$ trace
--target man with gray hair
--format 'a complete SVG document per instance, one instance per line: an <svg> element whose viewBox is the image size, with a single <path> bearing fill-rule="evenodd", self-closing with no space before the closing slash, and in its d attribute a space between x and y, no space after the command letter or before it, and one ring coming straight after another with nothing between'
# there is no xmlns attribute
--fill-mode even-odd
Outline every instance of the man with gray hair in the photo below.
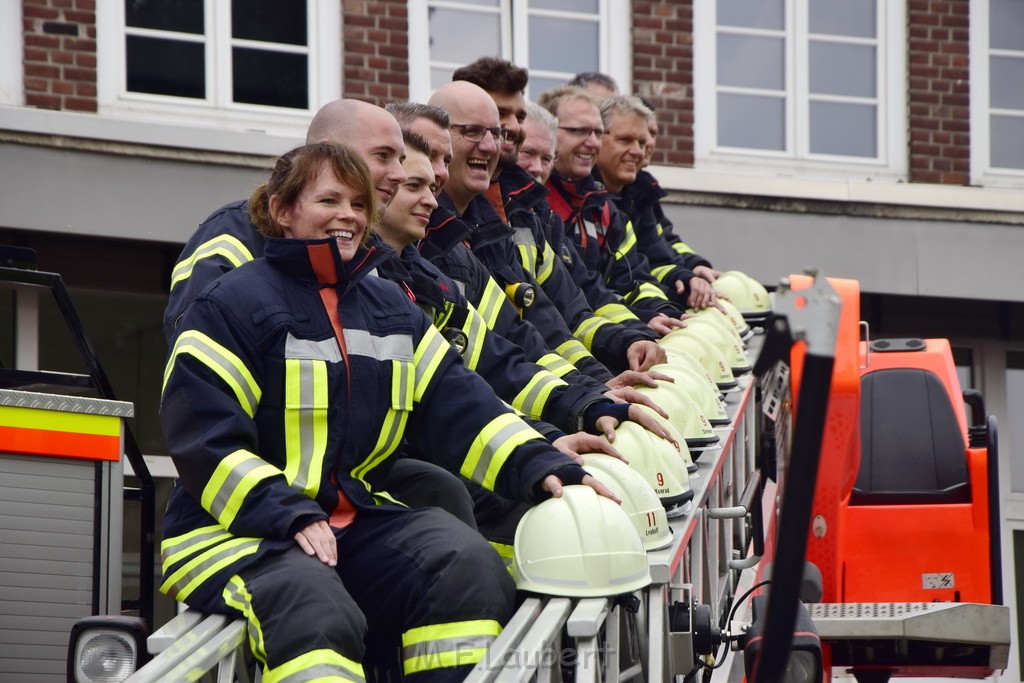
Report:
<svg viewBox="0 0 1024 683"><path fill-rule="evenodd" d="M558 120L544 108L532 102L526 102L527 117L523 125L523 141L520 147L517 162L522 169L528 172L535 181L542 185L546 182L551 173L556 155L556 139Z"/></svg>
<svg viewBox="0 0 1024 683"><path fill-rule="evenodd" d="M648 140L647 119L653 113L637 97L614 96L600 101L600 111L606 131L597 160L594 176L609 192L621 198L617 205L627 214L636 236L638 249L651 263L651 272L676 300L692 308L700 309L716 304L715 291L708 280L696 276L658 233L652 205L657 198L650 192L638 192L638 187L625 196L624 189L633 185L644 164Z"/></svg>

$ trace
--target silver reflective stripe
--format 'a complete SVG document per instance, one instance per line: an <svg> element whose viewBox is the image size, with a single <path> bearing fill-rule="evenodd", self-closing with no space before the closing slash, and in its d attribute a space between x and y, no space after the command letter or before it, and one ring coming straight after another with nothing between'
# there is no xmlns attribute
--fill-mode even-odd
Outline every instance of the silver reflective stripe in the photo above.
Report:
<svg viewBox="0 0 1024 683"><path fill-rule="evenodd" d="M598 234L598 229L594 222L588 220L584 220L584 223L586 234L594 238L596 238Z"/></svg>
<svg viewBox="0 0 1024 683"><path fill-rule="evenodd" d="M198 336L188 336L187 343L203 352L217 364L217 366L233 378L237 387L236 391L241 391L248 403L247 409L251 407L250 415L254 412L259 403L259 397L254 393L250 384L252 378L245 375L234 364L231 358L226 358L220 349L215 348L206 342L206 339ZM184 334L180 339L180 343L186 344ZM204 364L209 365L204 359Z"/></svg>
<svg viewBox="0 0 1024 683"><path fill-rule="evenodd" d="M536 382L529 386L529 391L521 400L522 411L535 419L540 419L544 405L540 400L542 393L546 399L550 393L554 386L564 385L566 383L550 374L546 373L538 378Z"/></svg>
<svg viewBox="0 0 1024 683"><path fill-rule="evenodd" d="M409 361L413 361L413 341L411 335L401 335L375 336L364 330L344 329L344 336L347 350L349 355L358 355L370 357L380 361L395 359Z"/></svg>
<svg viewBox="0 0 1024 683"><path fill-rule="evenodd" d="M455 284L456 284L457 288L462 296L465 296L466 288L466 284L459 280L454 280Z"/></svg>
<svg viewBox="0 0 1024 683"><path fill-rule="evenodd" d="M193 535L195 531L187 535L164 540L161 546L161 557L164 564L181 561L182 557L175 557L180 553L187 550L186 555L191 555L216 541L230 539L231 535L225 530L219 527L210 527L210 531Z"/></svg>
<svg viewBox="0 0 1024 683"><path fill-rule="evenodd" d="M516 420L499 431L483 445L483 451L480 457L474 472L473 480L479 482L484 481L485 477L498 450L509 440L514 436L524 431L531 430L528 426L520 420Z"/></svg>
<svg viewBox="0 0 1024 683"><path fill-rule="evenodd" d="M256 469L267 465L267 463L258 457L252 456L245 459L233 466L211 502L209 513L219 521L232 497L236 494L236 490L243 481L246 475Z"/></svg>
<svg viewBox="0 0 1024 683"><path fill-rule="evenodd" d="M289 332L286 340L285 357L306 360L320 360L337 363L342 361L341 353L336 339L332 337L321 341L304 340L296 338Z"/></svg>
<svg viewBox="0 0 1024 683"><path fill-rule="evenodd" d="M496 636L490 635L481 635L426 641L402 647L402 653L403 661L419 657L427 657L436 656L441 653L450 652L456 653L474 649L485 649L495 640Z"/></svg>
<svg viewBox="0 0 1024 683"><path fill-rule="evenodd" d="M328 664L318 664L285 677L277 679L280 683L305 683L309 681L328 680L341 679L358 683L363 683L365 678L342 667Z"/></svg>
<svg viewBox="0 0 1024 683"><path fill-rule="evenodd" d="M288 484L314 498L319 489L320 469L323 459L323 448L317 453L317 410L326 413L327 405L319 406L316 399L317 390L315 373L318 364L314 361L306 360L298 360L298 405L293 407L290 400L286 401L286 420L291 422L290 426L298 431L298 440L289 439L287 446L288 474L294 474ZM294 390L289 380L289 394ZM312 480L314 486L307 492ZM338 347L333 340L335 351Z"/></svg>
<svg viewBox="0 0 1024 683"><path fill-rule="evenodd" d="M528 228L523 228L522 227L514 229L513 240L518 245L536 246L531 230Z"/></svg>

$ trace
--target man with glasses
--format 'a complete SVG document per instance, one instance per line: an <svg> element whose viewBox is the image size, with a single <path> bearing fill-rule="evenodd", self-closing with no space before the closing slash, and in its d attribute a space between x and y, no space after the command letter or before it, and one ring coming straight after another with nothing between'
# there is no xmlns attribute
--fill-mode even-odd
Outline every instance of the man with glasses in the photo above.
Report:
<svg viewBox="0 0 1024 683"><path fill-rule="evenodd" d="M682 309L670 301L665 291L651 273L649 263L636 247L636 237L630 222L592 175L605 133L605 125L595 100L580 88L565 86L543 93L540 103L559 119L557 134L558 158L547 186L550 191L548 203L565 224L567 236L575 245L587 270L602 280L604 284L622 296L633 311L659 333L666 334L677 322L664 323L657 313L668 313L668 318L677 318Z"/></svg>
<svg viewBox="0 0 1024 683"><path fill-rule="evenodd" d="M528 81L528 71L509 62L495 57L484 57L454 71L453 78L472 82L484 89L498 108L500 123L510 131L509 141L503 146L501 158L485 196L500 216L512 229L513 252L526 272L533 277L557 309L574 336L606 366L615 372L646 367L648 359L659 360L663 352L654 340L655 335L608 291L596 314L582 290L549 244L541 216L550 214L546 201L547 189L533 180L517 163L523 139L526 110L524 91Z"/></svg>
<svg viewBox="0 0 1024 683"><path fill-rule="evenodd" d="M455 81L438 88L428 103L446 109L450 114L453 145L453 159L449 168L450 178L439 198L440 208L450 210L473 228L468 240L474 253L505 292L514 298L523 318L533 324L543 337L547 346L582 372L603 383L612 379L612 374L573 336L556 308L518 264L510 238L511 231L484 196L499 162L500 146L509 134L500 125L497 107L487 93L474 84L463 81Z"/></svg>

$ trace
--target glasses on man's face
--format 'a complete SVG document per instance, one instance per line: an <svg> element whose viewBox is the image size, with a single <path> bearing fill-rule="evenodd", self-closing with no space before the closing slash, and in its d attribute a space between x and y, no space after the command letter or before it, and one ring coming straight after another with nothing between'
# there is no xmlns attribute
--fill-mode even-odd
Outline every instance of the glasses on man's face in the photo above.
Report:
<svg viewBox="0 0 1024 683"><path fill-rule="evenodd" d="M464 139L470 142L481 142L488 131L497 143L504 143L508 141L511 133L507 128L501 127L487 127L479 125L467 124L451 124L450 128L457 130Z"/></svg>
<svg viewBox="0 0 1024 683"><path fill-rule="evenodd" d="M600 140L605 132L603 128L578 127L559 126L560 129L565 131L571 135L584 139L589 138L592 133L596 139Z"/></svg>

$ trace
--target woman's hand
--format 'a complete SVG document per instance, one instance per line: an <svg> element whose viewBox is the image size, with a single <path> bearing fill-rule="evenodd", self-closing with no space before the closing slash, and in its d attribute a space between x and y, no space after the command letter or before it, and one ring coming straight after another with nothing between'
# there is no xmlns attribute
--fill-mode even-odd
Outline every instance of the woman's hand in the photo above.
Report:
<svg viewBox="0 0 1024 683"><path fill-rule="evenodd" d="M337 563L337 542L332 529L325 520L319 520L298 531L294 536L295 541L307 555L314 556L329 567L335 567Z"/></svg>

